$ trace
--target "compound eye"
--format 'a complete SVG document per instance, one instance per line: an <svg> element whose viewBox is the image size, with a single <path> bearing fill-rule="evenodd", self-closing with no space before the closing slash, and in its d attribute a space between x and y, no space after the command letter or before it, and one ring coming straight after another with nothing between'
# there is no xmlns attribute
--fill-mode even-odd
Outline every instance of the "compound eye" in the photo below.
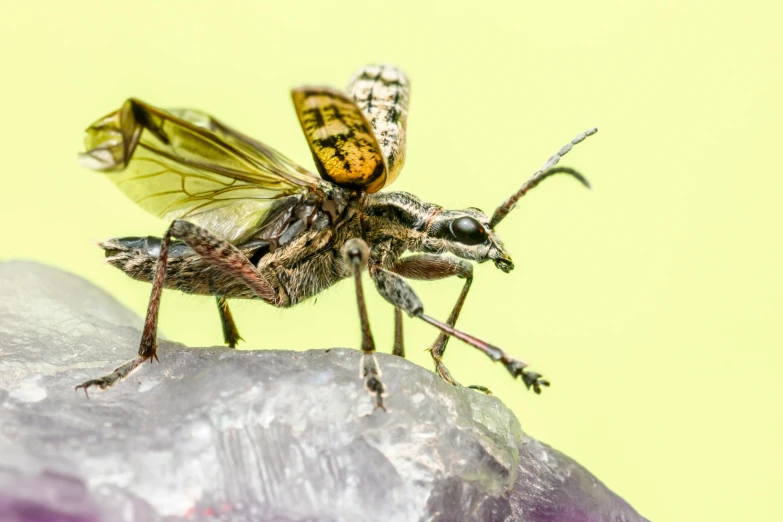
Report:
<svg viewBox="0 0 783 522"><path fill-rule="evenodd" d="M478 221L471 217L467 216L451 221L449 227L451 233L458 242L468 245L476 245L485 242L487 238L487 233L483 226Z"/></svg>

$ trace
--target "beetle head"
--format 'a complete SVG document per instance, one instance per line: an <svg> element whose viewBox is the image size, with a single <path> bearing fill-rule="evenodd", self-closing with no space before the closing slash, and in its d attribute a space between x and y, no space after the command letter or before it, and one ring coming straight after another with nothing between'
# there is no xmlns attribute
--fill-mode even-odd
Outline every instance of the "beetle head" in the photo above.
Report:
<svg viewBox="0 0 783 522"><path fill-rule="evenodd" d="M510 256L504 249L501 241L490 226L490 218L481 210L474 208L469 208L462 210L443 210L431 219L423 243L423 250L434 253L449 252L461 258L483 263L491 260L498 268L507 273L511 271L514 266Z"/></svg>

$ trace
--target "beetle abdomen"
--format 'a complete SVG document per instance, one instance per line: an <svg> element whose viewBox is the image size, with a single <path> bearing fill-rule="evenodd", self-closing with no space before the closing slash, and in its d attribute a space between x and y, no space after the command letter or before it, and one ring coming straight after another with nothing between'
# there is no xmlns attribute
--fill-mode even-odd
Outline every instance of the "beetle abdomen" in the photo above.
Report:
<svg viewBox="0 0 783 522"><path fill-rule="evenodd" d="M247 286L198 256L192 248L180 241L171 241L166 269L165 287L192 294L224 296L234 298L257 298L256 294ZM115 238L102 242L99 246L104 249L107 262L134 279L146 282L151 282L155 273L161 246L161 238L149 237L135 237ZM268 243L263 241L252 241L238 247L248 258L256 262L268 252Z"/></svg>

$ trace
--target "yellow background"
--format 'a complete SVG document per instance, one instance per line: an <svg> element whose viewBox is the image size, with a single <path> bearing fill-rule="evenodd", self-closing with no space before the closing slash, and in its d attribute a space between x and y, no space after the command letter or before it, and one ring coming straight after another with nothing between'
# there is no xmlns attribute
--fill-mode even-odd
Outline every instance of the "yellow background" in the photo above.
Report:
<svg viewBox="0 0 783 522"><path fill-rule="evenodd" d="M201 108L311 167L312 162L289 99L288 88L305 82L342 86L360 63L390 61L406 69L412 82L407 165L394 187L452 208L477 206L490 211L572 136L595 124L601 132L574 150L565 163L583 170L595 186L589 192L567 177L551 179L526 197L499 229L518 268L508 276L489 264L480 266L459 326L512 351L551 378L554 386L538 398L467 345L452 341L445 360L460 381L487 385L515 410L527 431L579 460L644 515L656 521L780 521L783 458L781 305L783 301L780 148L783 81L780 2L744 1L725 7L707 1L475 2L133 1L5 2L0 6L2 183L0 187L1 258L33 258L84 275L142 314L150 289L106 265L90 240L129 235L160 235L167 226L134 206L107 180L76 165L83 128L133 95L157 105ZM359 346L359 333L352 287L346 281L311 302L287 312L247 301L233 306L248 348ZM166 293L160 327L169 338L198 346L222 342L213 300ZM461 284L457 280L415 284L431 314L445 319ZM371 320L381 349L391 349L392 308L371 292ZM407 347L413 361L431 368L425 349L437 334L427 326L406 322Z"/></svg>

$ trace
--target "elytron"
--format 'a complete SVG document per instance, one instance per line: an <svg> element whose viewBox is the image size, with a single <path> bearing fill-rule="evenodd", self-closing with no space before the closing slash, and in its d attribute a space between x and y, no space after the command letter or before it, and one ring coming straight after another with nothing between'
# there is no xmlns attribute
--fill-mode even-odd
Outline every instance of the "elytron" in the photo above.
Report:
<svg viewBox="0 0 783 522"><path fill-rule="evenodd" d="M395 307L395 337L393 353L403 357L402 311L441 330L430 349L437 373L450 384L458 385L442 361L450 336L476 347L538 393L549 383L503 350L454 328L473 280L473 263L491 262L505 273L515 267L495 230L525 193L552 174L565 173L590 186L576 170L555 165L572 147L597 131L591 128L568 143L489 216L475 208L448 210L404 192L380 192L398 176L404 163L410 86L405 74L393 65L368 65L357 70L344 92L329 88L306 86L293 89L291 98L320 175L308 171L266 145L246 136L201 111L183 109L163 110L133 98L87 128L82 164L105 173L134 203L171 223L162 238L116 238L101 243L109 263L135 279L153 283L138 356L105 376L84 382L76 388L107 388L156 355L158 312L163 287L216 298L226 344L234 348L240 337L227 303L227 299L260 299L276 307L291 307L348 277L354 280L360 318L363 354L360 369L367 390L381 409L386 392L378 365L360 277L366 268L378 292ZM433 280L453 277L465 280L449 318L444 323L424 313L424 306L405 279Z"/></svg>

